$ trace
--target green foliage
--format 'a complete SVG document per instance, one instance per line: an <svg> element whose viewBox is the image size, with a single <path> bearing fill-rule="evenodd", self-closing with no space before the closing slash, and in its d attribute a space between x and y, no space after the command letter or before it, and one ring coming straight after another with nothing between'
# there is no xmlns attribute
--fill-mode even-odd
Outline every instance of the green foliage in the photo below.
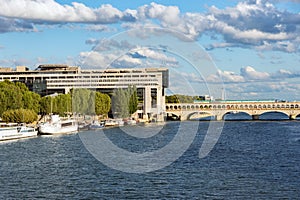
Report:
<svg viewBox="0 0 300 200"><path fill-rule="evenodd" d="M132 86L134 87L128 87L129 104L128 107L129 105L129 113L132 114L136 112L138 108L138 99L136 86Z"/></svg>
<svg viewBox="0 0 300 200"><path fill-rule="evenodd" d="M124 118L129 116L128 103L128 101L126 97L125 90L118 88L119 89L115 89L112 95L112 110L114 117L119 118Z"/></svg>
<svg viewBox="0 0 300 200"><path fill-rule="evenodd" d="M39 106L40 96L37 94L33 92L29 91L25 84L17 82L11 82L7 80L0 82L0 105L1 103L0 112L1 117L3 113L8 110L14 110L23 108L26 109L32 110L37 113L39 110Z"/></svg>
<svg viewBox="0 0 300 200"><path fill-rule="evenodd" d="M110 110L111 105L111 101L110 97L106 94L100 93L101 92L96 92L95 97L95 111L97 115L104 115L108 116L107 115Z"/></svg>
<svg viewBox="0 0 300 200"><path fill-rule="evenodd" d="M31 123L37 120L38 117L35 111L28 109L15 109L13 110L8 110L4 112L3 112L2 116L2 120L6 122L21 123Z"/></svg>
<svg viewBox="0 0 300 200"><path fill-rule="evenodd" d="M14 109L23 108L22 93L21 89L18 87L12 82L6 80L6 81L0 83L0 93L1 101L0 99L2 109L0 114L1 114L5 111L10 109Z"/></svg>
<svg viewBox="0 0 300 200"><path fill-rule="evenodd" d="M50 96L41 97L37 94L33 92L29 91L25 84L17 82L15 83L6 80L0 83L0 114L3 120L13 122L24 122L26 123L34 118L36 120L35 116L38 113L45 115L45 114L54 113L63 116L70 113L75 112L83 114L88 114L107 115L110 110L111 103L111 99L108 95L86 89L74 89L71 94L61 94L52 97ZM36 114L34 116L32 112Z"/></svg>
<svg viewBox="0 0 300 200"><path fill-rule="evenodd" d="M105 115L107 116L111 106L111 101L110 97L106 94L89 90L87 89L74 89L72 92L72 99L73 111L77 113L83 114L94 115L94 114L99 115Z"/></svg>
<svg viewBox="0 0 300 200"><path fill-rule="evenodd" d="M40 113L44 115L47 114L51 113L52 111L51 104L52 104L51 100L52 102L52 97L48 96L44 96L46 97L42 97L40 101Z"/></svg>
<svg viewBox="0 0 300 200"><path fill-rule="evenodd" d="M136 112L138 104L137 90L135 86L131 87L126 88L128 89L121 89L119 88L115 90L112 96L112 110L115 117L120 118L124 118L128 117L135 112Z"/></svg>
<svg viewBox="0 0 300 200"><path fill-rule="evenodd" d="M24 108L32 110L37 113L39 112L40 108L40 102L41 98L39 94L29 91L25 91L27 92L24 92L23 96Z"/></svg>
<svg viewBox="0 0 300 200"><path fill-rule="evenodd" d="M94 102L95 92L87 89L74 89L72 92L72 101L73 111L77 113L84 114L94 114L95 103Z"/></svg>
<svg viewBox="0 0 300 200"><path fill-rule="evenodd" d="M64 116L71 112L72 112L71 95L69 94L59 94L58 96L52 97L52 113L59 114L60 116Z"/></svg>
<svg viewBox="0 0 300 200"><path fill-rule="evenodd" d="M166 96L166 103L192 103L195 101L193 100L197 100L200 98L197 96L190 96L186 95L174 94L175 95Z"/></svg>
<svg viewBox="0 0 300 200"><path fill-rule="evenodd" d="M59 94L59 95L51 97L52 96L46 96L41 98L40 103L40 113L42 114L46 114L53 113L61 115L59 116L64 116L72 112L72 102L71 95L69 94Z"/></svg>
<svg viewBox="0 0 300 200"><path fill-rule="evenodd" d="M170 96L166 96L165 100L167 104L168 103L179 103L179 100L176 95L172 95Z"/></svg>

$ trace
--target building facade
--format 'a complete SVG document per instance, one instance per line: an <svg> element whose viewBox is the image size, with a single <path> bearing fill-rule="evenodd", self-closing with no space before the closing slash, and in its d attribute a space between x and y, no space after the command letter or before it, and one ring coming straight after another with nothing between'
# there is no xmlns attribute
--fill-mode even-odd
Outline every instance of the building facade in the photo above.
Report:
<svg viewBox="0 0 300 200"><path fill-rule="evenodd" d="M138 95L142 103L138 112L140 118L152 118L162 122L165 111L165 90L168 86L169 79L168 68L150 68L98 69L82 69L76 66L60 65L50 64L52 65L40 65L36 70L30 70L24 66L17 66L15 70L8 68L0 68L0 81L8 80L12 81L25 83L30 90L43 96L55 93L69 93L72 88L85 88L99 91L105 93L112 93L115 88L125 88L135 85L138 91Z"/></svg>

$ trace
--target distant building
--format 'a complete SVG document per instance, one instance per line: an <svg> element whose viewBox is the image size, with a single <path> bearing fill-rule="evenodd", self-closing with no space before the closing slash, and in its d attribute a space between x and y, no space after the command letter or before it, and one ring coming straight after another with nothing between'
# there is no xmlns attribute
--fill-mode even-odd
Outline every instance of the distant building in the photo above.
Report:
<svg viewBox="0 0 300 200"><path fill-rule="evenodd" d="M202 95L204 96L199 96L199 100L206 101L213 101L214 99L212 96L208 95Z"/></svg>
<svg viewBox="0 0 300 200"><path fill-rule="evenodd" d="M10 68L0 68L0 81L8 80L12 81L25 83L29 89L43 96L55 93L68 93L73 88L83 88L92 89L106 93L110 93L117 88L126 88L129 86L135 85L138 90L138 94L143 103L139 112L140 117L147 117L145 116L153 117L159 120L162 120L165 109L165 90L168 86L169 79L168 68L138 68L126 69L128 68L120 69L94 69L84 70L77 66L73 66L54 64L50 64L46 65L41 65L35 70L30 70L24 66L17 66L15 71Z"/></svg>

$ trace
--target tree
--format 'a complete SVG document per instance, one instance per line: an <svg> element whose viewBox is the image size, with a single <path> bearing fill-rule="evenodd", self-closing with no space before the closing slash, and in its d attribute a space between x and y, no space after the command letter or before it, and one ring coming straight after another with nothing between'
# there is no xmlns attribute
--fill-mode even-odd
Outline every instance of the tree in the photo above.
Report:
<svg viewBox="0 0 300 200"><path fill-rule="evenodd" d="M119 118L124 118L129 116L128 101L127 96L125 92L125 90L118 88L119 89L115 89L112 95L112 110L114 117Z"/></svg>
<svg viewBox="0 0 300 200"><path fill-rule="evenodd" d="M179 101L177 97L177 95L169 95L171 96L166 96L166 103L179 103Z"/></svg>
<svg viewBox="0 0 300 200"><path fill-rule="evenodd" d="M37 120L38 116L37 115L33 110L27 109L15 109L13 110L9 110L5 111L2 115L2 120L6 122L21 123L31 123Z"/></svg>
<svg viewBox="0 0 300 200"><path fill-rule="evenodd" d="M72 103L73 111L77 113L84 114L88 114L92 111L90 109L91 97L91 91L87 89L76 89L72 90Z"/></svg>
<svg viewBox="0 0 300 200"><path fill-rule="evenodd" d="M52 98L53 104L53 110L52 112L60 115L61 116L68 115L66 114L70 113L72 108L71 103L71 98L70 94L60 94Z"/></svg>
<svg viewBox="0 0 300 200"><path fill-rule="evenodd" d="M47 114L52 113L52 109L51 106L52 102L50 101L52 101L52 97L48 96L44 96L46 97L42 97L40 101L40 113L44 115Z"/></svg>
<svg viewBox="0 0 300 200"><path fill-rule="evenodd" d="M137 90L135 86L131 86L133 87L129 87L126 89L121 89L119 88L115 90L112 96L112 109L114 116L118 117L119 118L124 118L128 117L135 112L136 112L138 104Z"/></svg>
<svg viewBox="0 0 300 200"><path fill-rule="evenodd" d="M71 94L60 94L56 96L46 96L40 99L40 112L41 114L45 114L54 113L63 116L71 112L72 110Z"/></svg>
<svg viewBox="0 0 300 200"><path fill-rule="evenodd" d="M129 113L132 114L136 112L138 108L138 99L136 86L131 86L133 87L128 87L129 103L128 102L129 106L128 104L129 108Z"/></svg>
<svg viewBox="0 0 300 200"><path fill-rule="evenodd" d="M95 115L96 114L95 111L95 93L97 92L93 91L90 91L88 101L87 114L91 115Z"/></svg>
<svg viewBox="0 0 300 200"><path fill-rule="evenodd" d="M199 96L193 96L185 95L177 94L173 94L175 95L166 96L166 103L192 103L195 101L193 100L198 100L200 99Z"/></svg>
<svg viewBox="0 0 300 200"><path fill-rule="evenodd" d="M0 115L2 115L5 111L10 110L14 110L23 108L26 109L32 110L37 113L38 113L39 109L39 105L40 97L39 95L33 92L29 91L25 84L18 82L13 82L6 80L2 82L0 82L0 101L1 105L0 110Z"/></svg>
<svg viewBox="0 0 300 200"><path fill-rule="evenodd" d="M96 92L95 95L95 113L98 115L106 115L107 117L109 110L110 112L111 105L111 101L110 97L106 94L100 93L101 92Z"/></svg>
<svg viewBox="0 0 300 200"><path fill-rule="evenodd" d="M2 98L0 101L1 103L5 103L2 105L1 106L3 107L2 112L3 112L10 109L14 109L23 108L23 104L22 97L23 96L22 92L14 83L7 80L6 80L0 83L0 93L1 93L0 97ZM3 105L5 106L4 108ZM1 112L0 114L2 114Z"/></svg>
<svg viewBox="0 0 300 200"><path fill-rule="evenodd" d="M40 95L30 91L25 91L22 98L24 103L24 108L32 110L37 113L39 112L40 108L40 103L41 99Z"/></svg>

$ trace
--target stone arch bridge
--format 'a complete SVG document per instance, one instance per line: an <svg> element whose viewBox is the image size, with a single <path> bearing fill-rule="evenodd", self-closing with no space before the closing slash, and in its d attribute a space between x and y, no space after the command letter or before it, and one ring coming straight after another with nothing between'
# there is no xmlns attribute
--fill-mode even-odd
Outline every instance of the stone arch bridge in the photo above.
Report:
<svg viewBox="0 0 300 200"><path fill-rule="evenodd" d="M251 116L255 120L259 119L259 116L265 113L272 112L278 112L282 113L286 115L291 119L296 119L297 116L300 115L300 102L278 102L274 101L274 102L223 102L196 103L180 103L176 104L174 103L170 103L166 104L166 112L168 117L173 116L177 116L178 119L183 120L188 120L195 116L202 117L213 116L217 120L223 120L226 114L233 113L237 113L241 112L246 113Z"/></svg>

